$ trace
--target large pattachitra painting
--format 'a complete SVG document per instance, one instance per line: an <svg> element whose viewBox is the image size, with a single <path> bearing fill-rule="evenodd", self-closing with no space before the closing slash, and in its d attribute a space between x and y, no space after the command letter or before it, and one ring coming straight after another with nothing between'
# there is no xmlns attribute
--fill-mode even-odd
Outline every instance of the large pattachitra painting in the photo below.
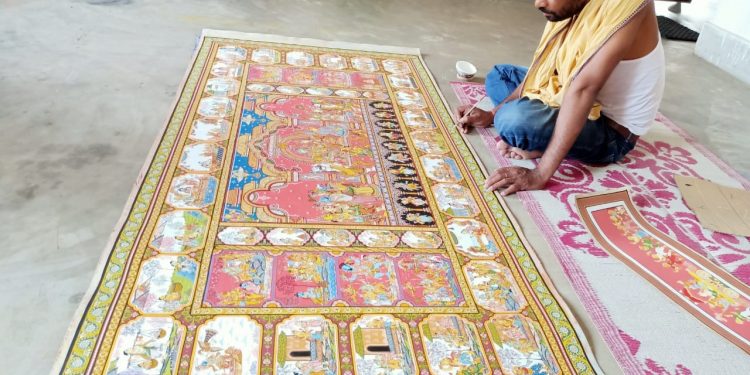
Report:
<svg viewBox="0 0 750 375"><path fill-rule="evenodd" d="M592 374L598 369L586 352L586 344L496 196L481 189L485 173L452 122L449 112L417 51L283 39L257 35L219 34L203 38L173 113L121 229L105 261L82 317L60 362L64 374L409 374Z"/></svg>

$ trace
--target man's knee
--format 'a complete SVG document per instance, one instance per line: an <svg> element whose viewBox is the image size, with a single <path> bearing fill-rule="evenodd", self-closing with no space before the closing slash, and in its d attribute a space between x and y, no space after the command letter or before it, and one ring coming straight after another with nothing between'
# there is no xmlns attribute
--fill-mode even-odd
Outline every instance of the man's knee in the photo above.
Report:
<svg viewBox="0 0 750 375"><path fill-rule="evenodd" d="M488 74L486 80L488 82L509 81L509 78L513 76L513 72L519 67L511 64L498 64L493 67Z"/></svg>
<svg viewBox="0 0 750 375"><path fill-rule="evenodd" d="M518 106L518 100L514 100L505 103L496 113L494 119L494 124L496 128L501 135L504 133L509 133L523 130L524 126L524 121L525 115L523 106Z"/></svg>
<svg viewBox="0 0 750 375"><path fill-rule="evenodd" d="M533 109L528 100L521 99L508 102L503 105L497 112L494 119L494 126L503 140L512 146L527 150L536 145L540 139L546 138L545 134L548 120L535 115L537 111Z"/></svg>
<svg viewBox="0 0 750 375"><path fill-rule="evenodd" d="M526 68L509 64L500 64L493 67L487 75L485 82L486 91L487 95L491 98L495 105L499 104L501 102L516 89L523 80L526 74L527 70Z"/></svg>

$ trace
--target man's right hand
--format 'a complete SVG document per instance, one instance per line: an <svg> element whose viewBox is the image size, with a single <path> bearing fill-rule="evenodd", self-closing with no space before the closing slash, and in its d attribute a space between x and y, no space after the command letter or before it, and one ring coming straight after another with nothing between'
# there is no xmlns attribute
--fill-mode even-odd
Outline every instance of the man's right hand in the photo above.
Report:
<svg viewBox="0 0 750 375"><path fill-rule="evenodd" d="M457 125L462 133L468 133L473 128L486 128L492 126L494 121L494 117L492 113L478 108L471 109L473 105L464 105L457 108L457 119L458 117Z"/></svg>

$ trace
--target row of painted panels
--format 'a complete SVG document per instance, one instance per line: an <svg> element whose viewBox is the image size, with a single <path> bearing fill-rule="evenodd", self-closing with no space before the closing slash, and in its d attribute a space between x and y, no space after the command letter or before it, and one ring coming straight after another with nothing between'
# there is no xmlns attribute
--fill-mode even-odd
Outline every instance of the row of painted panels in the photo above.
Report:
<svg viewBox="0 0 750 375"><path fill-rule="evenodd" d="M230 123L226 119L232 114L234 103L230 100L225 100L219 97L203 98L199 105L198 114L203 116L193 122L189 136L191 140L207 142L225 141L228 137ZM429 113L423 110L407 108L401 111L405 123L410 129L423 130L434 130L436 126L432 117ZM432 152L431 149L435 149L434 153L443 154L448 152L444 143L439 143L426 136L413 137L419 149L425 152ZM373 114L383 122L387 121L393 123L388 126L378 126L387 129L399 128L394 116L386 111L378 111ZM268 86L272 89L278 90L282 87ZM182 165L186 169L191 169L191 165ZM430 147L420 146L421 144L430 145ZM287 92L285 95L295 94ZM301 90L303 88L296 87L294 88ZM407 104L410 102L402 102Z"/></svg>
<svg viewBox="0 0 750 375"><path fill-rule="evenodd" d="M196 112L197 118L191 125L188 139L192 142L184 147L178 165L180 174L173 178L166 200L168 205L179 209L160 215L150 241L151 246L161 252L174 253L197 250L205 245L209 216L198 210L213 204L218 192L218 179L205 173L213 173L218 169L226 156L224 144L228 138L228 134L231 127L228 117L233 113L237 100L236 95L234 98L222 97L210 97L200 101Z"/></svg>
<svg viewBox="0 0 750 375"><path fill-rule="evenodd" d="M272 84L298 86L331 87L356 90L377 91L387 90L383 74L375 73L348 72L309 68L288 67L273 65L268 66L256 65L248 65L247 81L251 84ZM220 69L216 72L223 74L209 80L206 91L213 94L228 91L223 87L239 87L236 74L241 74L242 70L227 72ZM409 74L387 74L388 80L396 90L414 90L418 87L414 79Z"/></svg>
<svg viewBox="0 0 750 375"><path fill-rule="evenodd" d="M294 51L284 52L269 48L256 48L251 51L249 60L261 64L286 64L299 67L307 67L315 65L317 59L321 67L328 69L337 70L345 69L351 66L354 69L365 72L373 72L381 70L378 63L375 59L360 56L348 58L334 53L328 53L317 55L303 51ZM236 46L226 45L218 48L216 57L226 63L234 63L248 60L248 49ZM399 60L387 59L382 61L382 68L387 72L397 74L409 73L410 69L407 63Z"/></svg>
<svg viewBox="0 0 750 375"><path fill-rule="evenodd" d="M141 313L167 314L176 312L191 304L196 297L202 306L213 308L304 308L334 306L347 307L399 306L404 307L465 306L465 297L459 285L454 265L446 255L417 253L374 253L350 252L334 255L324 252L284 252L250 251L226 249L213 252L211 256L207 279L200 282L207 287L201 296L194 297L199 262L186 255L156 255L143 262L133 292L129 299L131 305ZM473 260L462 268L474 301L480 306L495 313L521 311L527 303L510 270L505 266L490 260Z"/></svg>
<svg viewBox="0 0 750 375"><path fill-rule="evenodd" d="M431 186L432 193L436 201L439 210L450 218L446 222L450 238L456 250L465 255L474 258L491 258L497 256L501 252L500 248L493 238L492 233L488 225L481 221L482 216L480 209L469 188L456 160L446 155L449 150L446 142L440 132L433 132L428 136L422 131L413 129L437 128L433 118L429 113L423 110L426 106L424 99L420 93L399 91L396 98L403 108L404 120L409 128L411 138L418 152L423 153L419 158L422 168L429 179L441 183ZM420 103L417 107L420 114L415 116L415 103ZM408 81L414 83L413 79L407 75Z"/></svg>
<svg viewBox="0 0 750 375"><path fill-rule="evenodd" d="M391 315L365 315L351 321L339 320L335 322L323 316L293 316L276 323L259 321L246 316L225 316L209 319L190 331L181 323L169 317L139 317L120 328L107 362L107 374L170 374L186 370L192 374L213 374L254 375L264 373L270 368L277 375L318 374L322 375L433 374L439 375L504 373L509 374L558 374L560 370L550 351L537 323L522 315L503 314L491 316L481 327L456 315L432 315L420 321L405 322ZM498 362L501 368L491 370Z"/></svg>
<svg viewBox="0 0 750 375"><path fill-rule="evenodd" d="M282 85L277 86L266 84L256 83L252 83L247 85L247 90L256 93L271 93L276 92L287 95L295 95L306 94L316 96L334 96L344 98L362 98L374 100L386 100L390 98L387 93L383 91L363 91L348 89L342 89L323 87L306 87Z"/></svg>
<svg viewBox="0 0 750 375"><path fill-rule="evenodd" d="M254 246L266 241L271 245L282 246L304 246L313 242L321 246L344 247L353 245L357 240L369 247L395 247L401 241L410 248L439 248L442 242L438 234L429 232L408 231L400 237L391 231L379 230L366 231L356 236L351 231L340 229L322 229L314 231L312 235L307 230L299 228L276 228L265 231L251 227L227 227L219 233L219 238L224 244ZM160 216L150 242L151 247L162 253L186 253L202 248L205 243L209 220L209 216L199 210L175 210ZM456 249L464 255L474 258L492 258L500 254L500 248L493 238L487 224L471 218L452 218L447 221L447 227L450 238Z"/></svg>
<svg viewBox="0 0 750 375"><path fill-rule="evenodd" d="M197 112L199 115L209 119L225 119L231 116L234 112L236 100L225 96L209 96L200 100ZM424 121L418 117L426 118L430 118L421 110L427 107L424 97L419 93L415 91L405 90L396 91L396 98L399 104L408 110L413 110L413 112L409 112L408 117L405 113L405 118L423 121L410 121L416 126L422 125ZM306 91L315 95L328 95L330 90L326 89L316 88L312 91L300 87L290 86L281 86L274 89L287 95L299 95ZM275 87L258 84L251 84L250 88L254 90L269 91ZM349 90L337 90L341 97L350 97L359 93ZM229 89L226 87L222 87L221 90Z"/></svg>
<svg viewBox="0 0 750 375"><path fill-rule="evenodd" d="M226 249L212 252L207 281L200 281L206 288L203 295L195 298L200 300L201 306L217 311L222 308L293 308L358 307L434 307L438 306L459 307L466 304L450 259L443 254L401 253L396 254L349 252L334 255L326 252L277 252L233 250ZM512 306L518 306L515 299L519 292L515 287L511 294ZM505 276L501 281L506 285L511 285Z"/></svg>
<svg viewBox="0 0 750 375"><path fill-rule="evenodd" d="M390 230L364 230L357 233L344 229L323 229L312 231L298 228L275 228L271 229L251 227L226 227L220 230L218 237L220 243L228 245L254 246L264 241L276 246L299 246L316 245L330 247L341 247L360 246L380 248L395 248L404 245L409 248L426 249L436 249L441 248L443 243L441 238L437 233L422 231L406 231L400 234Z"/></svg>
<svg viewBox="0 0 750 375"><path fill-rule="evenodd" d="M251 83L246 86L248 91L260 93L271 93L275 91L288 95L295 95L306 94L316 96L335 96L345 98L362 98L374 100L385 100L389 99L389 95L384 91L385 87L380 90L364 90L356 88L338 88L334 86L318 85L311 86L311 83L302 83L298 85L273 85L266 83ZM214 97L218 97L233 96L238 94L240 82L234 79L222 78L212 78L207 81L204 91L208 94ZM406 95L402 94L402 99L407 99ZM415 105L421 102L415 101Z"/></svg>

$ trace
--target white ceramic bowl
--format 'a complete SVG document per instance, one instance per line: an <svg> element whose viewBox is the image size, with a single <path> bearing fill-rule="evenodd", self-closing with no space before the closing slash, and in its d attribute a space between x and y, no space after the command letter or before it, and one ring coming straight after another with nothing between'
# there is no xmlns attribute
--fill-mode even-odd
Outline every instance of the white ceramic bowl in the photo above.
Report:
<svg viewBox="0 0 750 375"><path fill-rule="evenodd" d="M471 79L477 73L477 69L474 65L467 61L457 61L456 64L457 77L461 79Z"/></svg>

